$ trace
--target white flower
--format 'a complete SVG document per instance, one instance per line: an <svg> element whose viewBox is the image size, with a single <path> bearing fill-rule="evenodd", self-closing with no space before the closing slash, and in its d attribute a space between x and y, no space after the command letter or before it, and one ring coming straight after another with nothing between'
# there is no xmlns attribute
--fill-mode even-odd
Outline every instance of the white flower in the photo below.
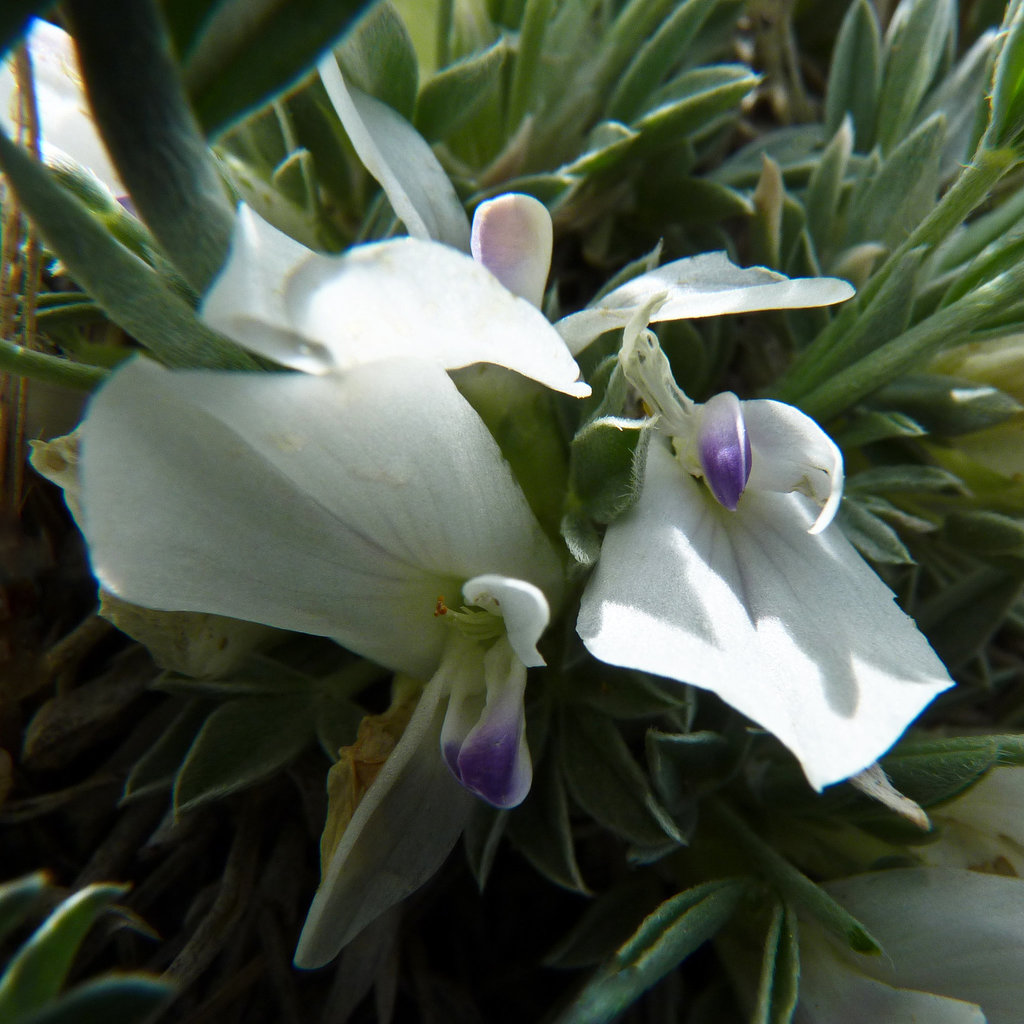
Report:
<svg viewBox="0 0 1024 1024"><path fill-rule="evenodd" d="M522 702L527 667L544 663L535 647L561 589L561 566L489 432L440 367L419 360L377 362L326 375L168 371L140 358L119 369L94 397L82 426L82 519L96 577L105 589L134 604L165 610L202 611L333 638L361 655L429 683L392 768L374 783L365 810L331 860L298 960L308 967L328 961L354 933L432 874L458 837L467 809L456 785L419 769L426 756L472 791L497 806L512 806L523 798L531 781ZM397 813L417 850L417 870L402 874L403 845L374 847L374 808L392 823ZM370 847L376 870L359 874ZM344 896L354 883L361 896L354 902Z"/></svg>
<svg viewBox="0 0 1024 1024"><path fill-rule="evenodd" d="M211 325L249 349L307 373L334 372L386 359L430 360L450 370L481 362L501 365L552 388L582 398L590 393L560 336L534 305L510 291L482 264L442 243L408 237L354 247L338 257L315 253L262 220L244 204L239 209L229 259L203 303L203 317Z"/></svg>
<svg viewBox="0 0 1024 1024"><path fill-rule="evenodd" d="M47 163L59 163L69 158L91 172L116 196L126 192L97 132L86 99L71 36L55 26L39 18L33 19L24 40L31 58L42 140L42 155ZM17 114L19 99L11 55L0 67L0 125L10 134L15 135L19 121Z"/></svg>
<svg viewBox="0 0 1024 1024"><path fill-rule="evenodd" d="M678 389L652 332L642 329L642 309L628 328L619 364L654 416L639 499L635 507L608 528L596 569L583 596L577 631L592 654L609 663L644 670L708 689L774 734L795 753L812 785L819 789L865 769L896 741L908 724L935 695L953 683L915 624L893 604L893 596L831 522L842 492L842 465L839 450L815 423L793 407L770 401L741 402L728 392L698 406ZM796 280L786 290L799 294Z"/></svg>
<svg viewBox="0 0 1024 1024"><path fill-rule="evenodd" d="M1024 880L964 870L932 867L902 869L870 873L827 884L823 888L865 926L884 949L881 957L856 956L811 921L801 927L800 958L800 995L794 1021L803 1024L1018 1024L1024 992Z"/></svg>

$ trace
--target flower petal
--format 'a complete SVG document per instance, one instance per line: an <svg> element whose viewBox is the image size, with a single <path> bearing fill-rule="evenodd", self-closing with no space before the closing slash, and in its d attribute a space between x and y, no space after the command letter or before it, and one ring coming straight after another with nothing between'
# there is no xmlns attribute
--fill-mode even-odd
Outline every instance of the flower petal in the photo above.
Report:
<svg viewBox="0 0 1024 1024"><path fill-rule="evenodd" d="M482 203L477 207L472 220L471 251L473 257L490 271L508 290L537 307L541 307L550 266L553 241L552 221L546 207L532 196L519 193L507 193Z"/></svg>
<svg viewBox="0 0 1024 1024"><path fill-rule="evenodd" d="M756 492L749 486L735 513L719 507L700 482L682 472L669 451L656 440L650 446L641 497L633 510L608 528L596 570L584 594L577 630L592 654L609 663L639 669L705 687L776 735L798 757L811 784L819 789L864 769L889 748L928 702L953 682L911 619L894 606L892 594L836 529L811 537L805 532L814 519L801 496Z"/></svg>
<svg viewBox="0 0 1024 1024"><path fill-rule="evenodd" d="M448 177L428 144L412 125L390 107L345 82L334 57L330 54L317 67L328 95L357 154L369 173L380 183L392 207L412 237L437 241L468 253L470 233L468 218Z"/></svg>
<svg viewBox="0 0 1024 1024"><path fill-rule="evenodd" d="M544 589L558 590L560 566L491 435L442 370L430 364L374 364L337 376L167 371L138 359L113 375L92 402L83 428L82 457L85 530L97 576L107 589L134 603L161 609L204 611L332 637L367 657L425 679L434 671L448 630L432 616L438 595L457 593L462 582L487 570L531 580Z"/></svg>
<svg viewBox="0 0 1024 1024"><path fill-rule="evenodd" d="M457 783L438 754L444 709L445 682L438 676L427 685L403 735L355 811L327 867L304 924L293 962L302 969L324 966L367 925L425 883L439 868L460 836L473 804L470 794Z"/></svg>
<svg viewBox="0 0 1024 1024"><path fill-rule="evenodd" d="M858 958L863 970L881 981L979 1004L989 1024L1015 1024L1019 1021L1024 979L1024 880L970 871L935 867L902 869L870 873L827 884L825 889L867 927L884 947L888 957L870 961Z"/></svg>
<svg viewBox="0 0 1024 1024"><path fill-rule="evenodd" d="M538 309L507 291L492 274L470 257L438 244L409 238L355 247L339 257L313 254L260 219L253 211L242 205L228 262L205 299L202 312L205 321L246 347L293 368L319 373L390 359L428 360L451 370L477 363L495 363L567 394L585 398L590 393L562 339Z"/></svg>
<svg viewBox="0 0 1024 1024"><path fill-rule="evenodd" d="M201 315L206 323L250 350L273 360L284 366L310 373L324 373L334 365L333 353L316 339L308 339L299 334L288 300L290 278L306 263L324 259L267 222L245 203L238 205L228 259L202 302Z"/></svg>
<svg viewBox="0 0 1024 1024"><path fill-rule="evenodd" d="M543 666L545 662L536 646L550 619L550 608L544 593L537 587L526 581L486 573L467 581L463 587L463 596L468 603L500 615L504 620L509 642L521 662L528 667Z"/></svg>
<svg viewBox="0 0 1024 1024"><path fill-rule="evenodd" d="M925 1024L986 1024L985 1016L978 1005L882 983L860 972L858 965L836 955L830 947L828 939L821 930L809 924L800 948L800 976L799 1001L794 1018L795 1024Z"/></svg>
<svg viewBox="0 0 1024 1024"><path fill-rule="evenodd" d="M849 299L856 293L850 284L835 278L790 278L762 267L741 268L732 263L724 252L711 252L671 262L637 277L610 292L590 307L563 319L555 324L574 356L603 332L624 327L635 309L659 295L665 300L652 315L651 322L697 318L770 309L802 308L829 305Z"/></svg>
<svg viewBox="0 0 1024 1024"><path fill-rule="evenodd" d="M799 492L813 499L821 510L807 532L819 533L829 525L838 510L842 494L844 478L842 452L815 421L793 406L771 400L754 400L742 402L743 414L752 447L752 466L748 488L785 493Z"/></svg>
<svg viewBox="0 0 1024 1024"><path fill-rule="evenodd" d="M532 782L532 765L525 735L524 696L527 670L506 639L499 639L483 656L483 673L486 686L486 702L476 723L460 743L453 771L462 785L495 807L510 808L518 805L526 797ZM446 747L446 760L451 761Z"/></svg>

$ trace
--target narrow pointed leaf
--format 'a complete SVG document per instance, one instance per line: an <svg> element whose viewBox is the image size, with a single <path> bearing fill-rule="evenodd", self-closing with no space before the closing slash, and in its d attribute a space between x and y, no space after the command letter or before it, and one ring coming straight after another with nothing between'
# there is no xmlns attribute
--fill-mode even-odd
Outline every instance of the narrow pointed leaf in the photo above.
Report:
<svg viewBox="0 0 1024 1024"><path fill-rule="evenodd" d="M270 0L259 5L258 16L252 17L252 0L229 0L219 5L215 15L208 21L185 69L185 84L197 116L208 136L216 138L246 114L270 102L314 68L318 60L343 36L361 10L367 6L367 0Z"/></svg>
<svg viewBox="0 0 1024 1024"><path fill-rule="evenodd" d="M416 107L419 79L419 69L413 44L405 25L390 2L371 4L366 12L353 24L337 51L337 56L347 78L352 84L381 101L411 121Z"/></svg>
<svg viewBox="0 0 1024 1024"><path fill-rule="evenodd" d="M155 976L138 973L130 973L103 977L85 983L73 989L54 1004L32 1015L18 1024L126 1024L144 1024L174 991L174 983Z"/></svg>
<svg viewBox="0 0 1024 1024"><path fill-rule="evenodd" d="M48 878L44 872L37 872L0 885L0 940L20 925L39 902L48 885Z"/></svg>
<svg viewBox="0 0 1024 1024"><path fill-rule="evenodd" d="M499 86L509 57L509 45L505 39L500 39L490 47L444 68L423 85L418 98L414 123L418 131L429 141L439 141L447 139L469 121L492 97Z"/></svg>
<svg viewBox="0 0 1024 1024"><path fill-rule="evenodd" d="M41 1009L60 991L79 947L87 932L113 902L126 893L128 887L115 885L92 885L76 893L61 904L18 951L9 963L0 982L0 1019L14 1021Z"/></svg>
<svg viewBox="0 0 1024 1024"><path fill-rule="evenodd" d="M271 776L298 755L313 739L312 703L309 694L295 693L284 697L242 697L226 702L210 714L195 740L179 772L174 789L174 806L177 814L182 814Z"/></svg>
<svg viewBox="0 0 1024 1024"><path fill-rule="evenodd" d="M776 904L766 937L757 1002L750 1024L789 1024L796 1008L799 989L800 959L797 917L788 904Z"/></svg>
<svg viewBox="0 0 1024 1024"><path fill-rule="evenodd" d="M590 981L568 1009L557 1018L557 1024L608 1024L643 993L720 930L736 910L747 887L746 880L727 879L705 883L673 897L648 916L632 938L620 948L611 962Z"/></svg>
<svg viewBox="0 0 1024 1024"><path fill-rule="evenodd" d="M825 123L827 132L833 136L839 129L845 116L849 115L853 122L857 151L866 152L871 148L874 136L876 106L881 84L881 43L879 26L873 6L866 0L856 0L849 7L842 24L833 54L826 96Z"/></svg>

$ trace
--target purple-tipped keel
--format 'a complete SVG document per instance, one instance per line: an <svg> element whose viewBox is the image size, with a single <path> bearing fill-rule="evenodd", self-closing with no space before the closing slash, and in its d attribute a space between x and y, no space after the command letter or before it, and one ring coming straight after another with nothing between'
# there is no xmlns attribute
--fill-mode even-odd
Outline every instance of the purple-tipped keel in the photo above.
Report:
<svg viewBox="0 0 1024 1024"><path fill-rule="evenodd" d="M455 778L465 787L492 805L501 808L511 808L522 802L529 790L532 780L532 764L525 736L525 713L523 702L526 674L525 667L515 659L516 665L502 685L491 680L485 704L481 707L480 694L475 697L457 693L452 694L442 731L441 744L444 759Z"/></svg>
<svg viewBox="0 0 1024 1024"><path fill-rule="evenodd" d="M723 392L712 397L701 409L701 417L698 435L698 453L706 482L719 503L729 510L735 510L749 478L751 470L751 446L744 422L740 400L731 392Z"/></svg>

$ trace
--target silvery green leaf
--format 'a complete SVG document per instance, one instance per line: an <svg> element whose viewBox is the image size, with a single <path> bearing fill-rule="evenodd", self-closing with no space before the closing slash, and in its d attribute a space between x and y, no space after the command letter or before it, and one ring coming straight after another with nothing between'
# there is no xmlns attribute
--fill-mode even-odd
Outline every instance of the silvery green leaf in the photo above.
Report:
<svg viewBox="0 0 1024 1024"><path fill-rule="evenodd" d="M920 437L928 433L919 423L902 413L857 410L850 415L849 422L837 433L836 438L844 449L894 437Z"/></svg>
<svg viewBox="0 0 1024 1024"><path fill-rule="evenodd" d="M119 173L139 213L179 272L197 292L205 290L225 259L231 235L232 207L186 95L170 50L156 0L112 0L98 8L90 2L70 0L67 9L94 116Z"/></svg>
<svg viewBox="0 0 1024 1024"><path fill-rule="evenodd" d="M936 201L939 183L939 163L946 137L945 117L938 113L921 125L896 145L884 160L880 168L851 202L847 222L847 243L864 240L880 240L891 248L901 243L932 209Z"/></svg>
<svg viewBox="0 0 1024 1024"><path fill-rule="evenodd" d="M429 141L442 141L455 133L485 105L499 86L509 55L509 43L502 38L481 52L473 54L441 70L424 84L419 94L414 123L418 131Z"/></svg>
<svg viewBox="0 0 1024 1024"><path fill-rule="evenodd" d="M785 903L777 903L766 933L757 996L757 1002L750 1024L789 1024L796 1009L799 991L800 965L799 922L792 907Z"/></svg>
<svg viewBox="0 0 1024 1024"><path fill-rule="evenodd" d="M211 711L211 703L196 698L184 704L167 724L162 733L153 744L133 766L124 784L123 803L149 795L158 790L172 788L174 780L196 737Z"/></svg>
<svg viewBox="0 0 1024 1024"><path fill-rule="evenodd" d="M0 1019L13 1022L27 1021L31 1015L44 1009L62 988L79 947L86 934L113 903L127 892L126 885L89 885L66 899L17 951L8 963L0 980Z"/></svg>
<svg viewBox="0 0 1024 1024"><path fill-rule="evenodd" d="M576 860L568 800L557 756L549 755L542 760L535 773L534 782L529 798L509 814L507 834L510 840L538 872L554 884L571 891L585 894L589 892Z"/></svg>
<svg viewBox="0 0 1024 1024"><path fill-rule="evenodd" d="M419 82L419 66L413 43L405 24L391 3L386 1L372 4L350 27L335 53L348 81L359 89L383 102L408 120L412 120L416 106Z"/></svg>
<svg viewBox="0 0 1024 1024"><path fill-rule="evenodd" d="M893 16L886 34L884 50L884 76L878 103L877 140L886 154L895 149L913 123L919 106L936 77L945 58L951 34L955 32L955 6L952 0L902 0Z"/></svg>
<svg viewBox="0 0 1024 1024"><path fill-rule="evenodd" d="M216 10L195 29L184 64L184 80L192 105L208 137L217 138L247 114L263 106L294 85L310 70L334 42L342 37L360 11L366 7L366 0L266 0L254 8L251 0L225 0L216 4ZM172 12L193 6L173 3L163 5Z"/></svg>
<svg viewBox="0 0 1024 1024"><path fill-rule="evenodd" d="M943 375L918 373L897 379L877 392L871 397L871 404L881 408L898 409L911 416L930 433L948 437L966 434L1005 422L1024 410L1020 403L1005 392L991 386Z"/></svg>
<svg viewBox="0 0 1024 1024"><path fill-rule="evenodd" d="M608 1024L637 998L720 930L736 910L747 888L747 881L740 879L723 879L702 884L687 890L665 902L648 916L640 927L615 955L586 985L570 1006L557 1017L556 1024Z"/></svg>
<svg viewBox="0 0 1024 1024"><path fill-rule="evenodd" d="M848 164L853 144L853 134L852 121L845 117L823 153L820 161L812 173L805 198L807 224L820 259L827 264L827 256L836 249L839 242L837 230Z"/></svg>
<svg viewBox="0 0 1024 1024"><path fill-rule="evenodd" d="M861 493L931 493L940 492L966 494L967 490L961 479L951 472L939 466L907 464L879 466L863 470L846 479L846 495Z"/></svg>
<svg viewBox="0 0 1024 1024"><path fill-rule="evenodd" d="M1024 559L1024 519L986 510L953 511L944 522L943 535L954 548L971 552L982 557Z"/></svg>
<svg viewBox="0 0 1024 1024"><path fill-rule="evenodd" d="M270 777L291 761L312 741L314 733L311 696L308 691L281 696L263 696L241 697L227 701L210 713L182 764L174 785L174 806L177 814L182 814Z"/></svg>
<svg viewBox="0 0 1024 1024"><path fill-rule="evenodd" d="M19 1018L17 1024L104 1024L115 1021L119 1024L145 1024L161 1006L165 1004L175 988L171 981L139 972L123 972L86 981L61 996L52 1004L24 1019Z"/></svg>
<svg viewBox="0 0 1024 1024"><path fill-rule="evenodd" d="M973 736L925 737L906 739L882 760L881 764L894 786L926 808L952 799L964 791L1002 761L1000 740L998 736Z"/></svg>
<svg viewBox="0 0 1024 1024"><path fill-rule="evenodd" d="M605 827L645 850L662 851L681 842L683 838L669 816L655 799L642 772L631 755L617 727L605 716L577 706L565 709L558 736L562 769L570 795L588 814Z"/></svg>
<svg viewBox="0 0 1024 1024"><path fill-rule="evenodd" d="M993 560L1001 567L997 568L982 567L947 585L936 594L920 604L916 611L916 617L921 629L928 635L938 654L951 669L956 669L974 657L1004 620L1008 611L1018 599L1023 582L1021 573L1005 571L1007 554L997 554ZM1000 539L1005 540L1011 548L1020 542L1020 530L1016 521L1010 520L1005 531L1000 530L996 538L987 539L985 525L975 519L959 523L960 529L976 544L984 546ZM958 524L954 521L953 529L954 537L959 533Z"/></svg>
<svg viewBox="0 0 1024 1024"><path fill-rule="evenodd" d="M720 116L738 111L739 102L752 90L759 80L746 66L722 64L685 72L656 92L649 101L646 110L629 126L640 134L630 152L646 152L675 141L682 135L696 133Z"/></svg>
<svg viewBox="0 0 1024 1024"><path fill-rule="evenodd" d="M845 497L837 517L843 532L847 538L865 558L876 563L902 565L914 564L915 561L895 530L863 504L849 497Z"/></svg>
<svg viewBox="0 0 1024 1024"><path fill-rule="evenodd" d="M619 79L607 104L605 116L609 119L629 123L643 108L646 100L660 84L665 74L680 61L680 55L686 53L687 47L717 4L717 0L684 0L665 19L654 34L644 41Z"/></svg>
<svg viewBox="0 0 1024 1024"><path fill-rule="evenodd" d="M998 143L1009 144L1019 140L1024 124L1024 13L1018 5L1015 10L1009 5L1007 9L1007 16L1010 20L997 57L991 100L992 105L991 128Z"/></svg>
<svg viewBox="0 0 1024 1024"><path fill-rule="evenodd" d="M876 109L881 85L881 42L878 21L873 5L866 0L856 0L848 8L838 35L832 58L826 95L825 126L830 136L836 133L847 115L852 119L857 151L865 152L871 149L875 134Z"/></svg>
<svg viewBox="0 0 1024 1024"><path fill-rule="evenodd" d="M722 734L708 730L685 733L667 733L651 728L646 735L645 747L652 778L659 795L674 812L692 800L702 787L720 785L733 771L741 752Z"/></svg>
<svg viewBox="0 0 1024 1024"><path fill-rule="evenodd" d="M788 127L769 132L744 146L709 174L711 179L736 188L753 188L762 172L763 156L767 155L778 163L787 181L794 186L807 181L820 159L820 151L827 137L821 125L814 124Z"/></svg>
<svg viewBox="0 0 1024 1024"><path fill-rule="evenodd" d="M0 939L4 938L21 924L39 903L48 886L48 876L42 872L36 872L0 884Z"/></svg>

